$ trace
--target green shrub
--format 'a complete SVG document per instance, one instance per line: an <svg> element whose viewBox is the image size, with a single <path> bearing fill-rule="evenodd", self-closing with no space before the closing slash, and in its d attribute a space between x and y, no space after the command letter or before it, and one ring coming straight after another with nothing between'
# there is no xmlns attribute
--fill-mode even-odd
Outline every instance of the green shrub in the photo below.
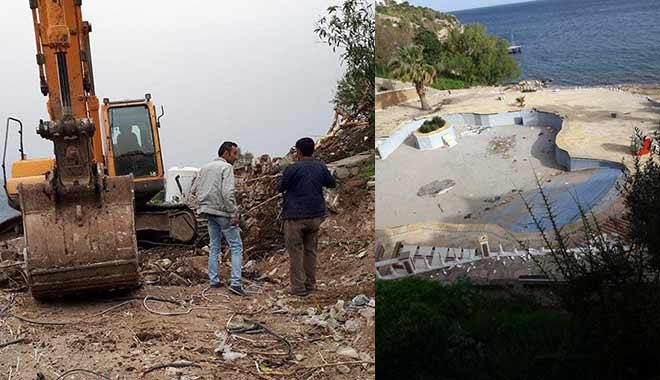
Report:
<svg viewBox="0 0 660 380"><path fill-rule="evenodd" d="M468 86L464 81L458 78L453 78L442 76L444 77L439 77L429 86L439 90L443 90L460 89L467 88Z"/></svg>
<svg viewBox="0 0 660 380"><path fill-rule="evenodd" d="M488 34L483 26L476 24L465 25L463 32L457 28L450 32L445 44L444 59L442 64L446 72L451 72L458 76L471 85L478 85L483 84L492 85L517 78L522 72L516 60L507 53L508 42L504 40Z"/></svg>
<svg viewBox="0 0 660 380"><path fill-rule="evenodd" d="M440 117L436 116L431 119L426 121L422 124L418 130L419 132L424 133L429 133L439 129L446 125L446 121Z"/></svg>

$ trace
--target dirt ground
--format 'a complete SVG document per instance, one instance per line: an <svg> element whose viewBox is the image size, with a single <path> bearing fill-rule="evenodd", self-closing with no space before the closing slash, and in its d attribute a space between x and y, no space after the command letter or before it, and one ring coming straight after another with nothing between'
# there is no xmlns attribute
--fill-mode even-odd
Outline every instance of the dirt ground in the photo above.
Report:
<svg viewBox="0 0 660 380"><path fill-rule="evenodd" d="M102 297L87 296L39 304L26 292L0 294L0 310L8 310L0 319L0 344L20 339L25 340L0 349L0 379L58 379L69 370L84 369L95 371L102 377L86 373L71 374L67 379L128 379L141 378L164 379L243 379L268 378L364 379L373 378L374 328L375 304L371 253L361 257L350 249L363 244L322 239L320 246L318 291L303 299L288 295L288 261L285 251L279 251L246 274L254 279L244 281L250 297L236 297L226 289L208 289L206 285L178 286L147 285L137 291ZM183 249L170 249L161 255L152 249L143 253L150 256L170 258L189 256L193 253ZM239 333L232 328L254 327L254 321L273 332ZM247 355L232 362L224 361L222 348L229 346L231 351ZM168 363L190 364L195 366L163 368L144 374L151 367ZM145 308L144 300L147 296L174 301L178 304L147 299ZM229 268L225 262L221 274L227 279ZM287 354L287 344L291 344L291 356ZM180 315L161 315L158 311Z"/></svg>

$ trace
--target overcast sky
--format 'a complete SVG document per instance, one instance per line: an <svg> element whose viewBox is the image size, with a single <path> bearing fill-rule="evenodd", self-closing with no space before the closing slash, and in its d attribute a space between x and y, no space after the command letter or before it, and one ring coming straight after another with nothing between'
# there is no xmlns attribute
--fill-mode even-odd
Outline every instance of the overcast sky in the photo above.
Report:
<svg viewBox="0 0 660 380"><path fill-rule="evenodd" d="M528 0L456 0L407 0L411 4L425 6L443 12L455 11L460 10L493 6L514 3L530 1Z"/></svg>
<svg viewBox="0 0 660 380"><path fill-rule="evenodd" d="M295 2L288 0L215 1L211 0L129 0L83 1L83 18L94 25L91 35L97 97L110 99L139 98L149 91L158 106L164 104L166 114L162 121L161 138L166 168L175 165L200 165L216 156L218 145L225 139L234 140L245 150L258 154L282 155L301 136L319 137L328 130L332 121L332 107L329 102L342 71L338 55L317 39L313 32L316 21L335 0L308 0ZM26 127L25 140L26 150L30 157L52 156L52 144L36 135L35 128L40 118L48 119L44 98L40 93L31 15L27 0L4 1L0 19L0 89L0 120L3 126L8 115L22 119ZM16 158L17 138L9 142L9 161Z"/></svg>

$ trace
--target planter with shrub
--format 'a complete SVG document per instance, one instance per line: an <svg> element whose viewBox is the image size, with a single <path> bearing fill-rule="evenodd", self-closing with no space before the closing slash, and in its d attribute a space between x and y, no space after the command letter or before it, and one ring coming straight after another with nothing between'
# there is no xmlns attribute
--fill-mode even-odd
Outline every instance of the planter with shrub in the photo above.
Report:
<svg viewBox="0 0 660 380"><path fill-rule="evenodd" d="M431 150L448 145L445 140L447 139L455 141L456 137L454 129L447 121L440 117L436 116L423 122L419 128L413 133L418 147L421 150Z"/></svg>

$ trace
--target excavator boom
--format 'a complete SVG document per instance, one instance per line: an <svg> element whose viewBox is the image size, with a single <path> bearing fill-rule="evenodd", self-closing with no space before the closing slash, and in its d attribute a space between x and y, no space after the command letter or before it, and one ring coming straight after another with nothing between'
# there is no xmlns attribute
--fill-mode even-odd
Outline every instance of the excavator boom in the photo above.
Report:
<svg viewBox="0 0 660 380"><path fill-rule="evenodd" d="M41 121L36 133L53 142L55 157L52 169L44 181L17 184L26 245L25 258L29 284L33 296L42 297L86 291L138 286L139 278L134 207L133 175L111 176L105 174L101 131L99 121L99 103L95 94L89 44L90 24L82 20L81 9L82 0L30 0L35 31L41 90L48 99L47 105L50 121Z"/></svg>

